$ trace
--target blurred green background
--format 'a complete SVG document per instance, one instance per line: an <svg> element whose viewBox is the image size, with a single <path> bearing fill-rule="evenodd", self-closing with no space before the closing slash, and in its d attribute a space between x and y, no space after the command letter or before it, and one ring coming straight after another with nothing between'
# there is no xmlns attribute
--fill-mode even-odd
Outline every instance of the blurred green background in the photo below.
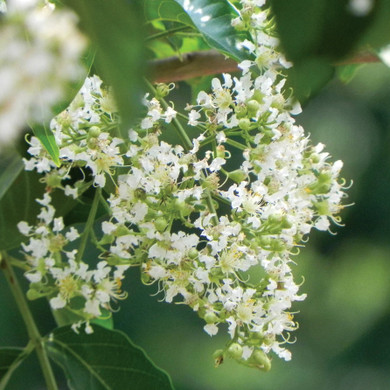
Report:
<svg viewBox="0 0 390 390"><path fill-rule="evenodd" d="M333 227L335 236L314 231L308 244L296 258L295 274L298 282L303 274L305 281L300 291L308 294L308 298L293 307L301 328L293 334L298 341L289 347L294 355L292 361L287 363L274 357L271 372L267 373L240 366L233 361L227 361L215 369L212 354L214 350L224 345L227 336L223 328L217 337L211 338L202 330L203 324L188 307L157 302L159 297L153 296L157 287L145 287L139 281L138 271L133 270L125 285L129 297L114 316L116 327L127 333L135 343L143 347L156 364L170 373L177 390L299 390L390 390L390 70L380 63L363 66L351 83L346 86L336 79L308 103L297 120L311 135L313 142L323 142L335 160L344 160L344 176L348 182L353 181L346 203L355 203L342 212L345 228ZM0 346L24 345L27 336L2 275L0 279ZM44 389L39 369L32 356L16 373L9 386L9 390L30 389ZM55 325L44 301L32 302L42 333L48 333Z"/></svg>

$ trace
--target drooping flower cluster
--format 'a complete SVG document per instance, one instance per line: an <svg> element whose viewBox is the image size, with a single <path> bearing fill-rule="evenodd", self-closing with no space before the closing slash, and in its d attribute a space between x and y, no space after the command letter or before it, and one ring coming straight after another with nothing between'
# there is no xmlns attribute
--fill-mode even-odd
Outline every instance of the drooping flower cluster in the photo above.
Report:
<svg viewBox="0 0 390 390"><path fill-rule="evenodd" d="M101 235L94 241L102 253L98 262L90 265L83 257L83 240L91 233L89 225L81 236L79 249L67 250L71 240L77 242L77 232L72 228L64 233L61 219L55 217L49 194L39 201L43 206L37 226L19 225L21 232L31 238L23 247L30 269L26 275L32 283L31 289L49 297L53 309L68 308L87 321L110 309L110 301L124 297L120 289L125 270L131 266L141 267L143 283L157 285L166 302L181 302L191 307L206 323L204 330L214 336L222 325L226 325L230 339L226 349L215 352L218 363L227 355L246 365L269 370L271 351L287 361L292 355L283 345L289 341L289 332L297 328L290 310L293 302L304 299L305 294L300 295L291 270L292 258L312 229L329 230L331 221L337 222L343 196L343 181L339 179L342 162L330 163L321 143L313 147L292 116L300 112L300 106L284 94L284 80L277 67L289 65L276 51L276 41L266 34L271 27L267 24L268 11L259 8L265 1L242 1L241 17L233 23L250 31L254 42L242 44L256 55L256 60L242 63L242 77L223 76L223 81L214 78L210 93L200 91L195 106L188 105L188 121L184 126L178 119L176 111L163 100L169 88L162 86L144 99L146 113L130 131L125 141L116 137L119 121L108 90L103 88L97 75L88 79L68 109L54 119L51 125L60 149L61 168L57 168L34 137L30 139L32 159L25 161L26 169L43 173L48 192L58 189L76 199L91 185L97 187L95 200L104 202L110 213L101 225ZM172 145L164 138L169 126L176 129L184 145ZM69 177L71 169L83 170L85 180L73 182ZM200 135L191 141L185 132L185 125L196 127ZM106 186L108 178L115 188L105 200L99 191ZM260 74L252 74L249 69L259 63L261 57ZM97 211L92 204L90 216Z"/></svg>
<svg viewBox="0 0 390 390"><path fill-rule="evenodd" d="M61 102L65 95L65 90L70 83L79 81L85 72L80 62L80 58L86 47L86 40L76 27L77 20L74 14L67 10L58 10L50 3L36 0L32 1L22 1L12 0L7 2L7 10L4 1L0 5L0 12L6 12L1 16L0 37L0 144L10 143L27 124L43 123L49 120L53 116L52 107Z"/></svg>

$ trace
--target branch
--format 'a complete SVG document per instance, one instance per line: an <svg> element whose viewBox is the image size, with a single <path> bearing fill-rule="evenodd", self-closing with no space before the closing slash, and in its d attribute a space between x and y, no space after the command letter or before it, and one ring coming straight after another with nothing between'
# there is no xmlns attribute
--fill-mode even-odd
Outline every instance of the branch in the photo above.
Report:
<svg viewBox="0 0 390 390"><path fill-rule="evenodd" d="M180 57L172 57L156 60L150 62L151 71L154 82L161 82L165 83L185 80L196 77L230 72L239 71L236 61L228 58L215 50L209 50L207 51L202 51L192 52L184 54Z"/></svg>
<svg viewBox="0 0 390 390"><path fill-rule="evenodd" d="M149 61L153 81L159 83L164 83L180 81L190 79L195 77L239 71L236 61L232 60L215 50L210 50L206 51L197 51L184 54L180 57L171 57ZM358 53L351 58L336 63L337 66L341 65L358 64L378 62L381 60L375 55L368 52Z"/></svg>

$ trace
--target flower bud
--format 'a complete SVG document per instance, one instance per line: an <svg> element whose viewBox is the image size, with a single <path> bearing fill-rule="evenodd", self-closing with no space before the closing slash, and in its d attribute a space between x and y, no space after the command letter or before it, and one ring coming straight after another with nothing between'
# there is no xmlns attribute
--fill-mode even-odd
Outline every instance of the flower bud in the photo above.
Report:
<svg viewBox="0 0 390 390"><path fill-rule="evenodd" d="M239 128L245 131L248 131L250 129L251 125L251 121L247 118L241 118L239 121L239 125L238 123Z"/></svg>
<svg viewBox="0 0 390 390"><path fill-rule="evenodd" d="M265 371L269 371L271 368L271 362L270 360L263 350L259 349L256 349L252 354L250 358L251 361L257 364L257 367Z"/></svg>
<svg viewBox="0 0 390 390"><path fill-rule="evenodd" d="M223 145L219 145L218 147L217 145L216 152L216 157L223 158L223 160L226 156L226 151L224 146Z"/></svg>
<svg viewBox="0 0 390 390"><path fill-rule="evenodd" d="M260 107L260 105L258 101L253 99L249 101L248 100L247 105L248 113L250 117L256 116L257 113Z"/></svg>
<svg viewBox="0 0 390 390"><path fill-rule="evenodd" d="M228 177L232 180L237 183L241 183L243 181L247 178L247 174L243 171L239 169L233 171L228 173Z"/></svg>
<svg viewBox="0 0 390 390"><path fill-rule="evenodd" d="M192 260L196 259L198 257L199 253L197 249L193 248L191 248L188 253L188 257Z"/></svg>
<svg viewBox="0 0 390 390"><path fill-rule="evenodd" d="M168 225L168 223L166 219L162 217L158 217L154 222L155 227L157 231L162 232L165 230Z"/></svg>
<svg viewBox="0 0 390 390"><path fill-rule="evenodd" d="M96 138L100 135L101 131L99 127L95 126L92 126L88 131L88 138Z"/></svg>
<svg viewBox="0 0 390 390"><path fill-rule="evenodd" d="M240 119L246 116L247 112L247 107L245 105L241 104L242 105L237 105L235 109L235 113L237 118Z"/></svg>
<svg viewBox="0 0 390 390"><path fill-rule="evenodd" d="M170 90L169 86L167 84L161 83L157 85L156 90L156 98L162 98L166 97L169 94Z"/></svg>
<svg viewBox="0 0 390 390"><path fill-rule="evenodd" d="M219 320L215 313L210 311L204 315L204 319L206 323L211 324L217 322Z"/></svg>
<svg viewBox="0 0 390 390"><path fill-rule="evenodd" d="M243 350L242 346L237 343L234 343L230 345L227 352L228 352L229 356L235 359L240 359L242 356Z"/></svg>

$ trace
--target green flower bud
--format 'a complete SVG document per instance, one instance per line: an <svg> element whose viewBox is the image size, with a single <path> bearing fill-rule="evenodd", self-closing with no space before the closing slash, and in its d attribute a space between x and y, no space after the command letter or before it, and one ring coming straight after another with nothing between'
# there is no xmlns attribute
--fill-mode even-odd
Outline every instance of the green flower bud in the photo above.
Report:
<svg viewBox="0 0 390 390"><path fill-rule="evenodd" d="M219 319L215 313L210 311L204 315L204 319L206 323L211 324L217 322Z"/></svg>
<svg viewBox="0 0 390 390"><path fill-rule="evenodd" d="M271 243L271 237L267 236L259 236L257 240L257 241L259 245L260 246L265 249L269 247Z"/></svg>
<svg viewBox="0 0 390 390"><path fill-rule="evenodd" d="M52 252L60 252L63 248L67 242L67 241L63 235L62 234L58 234L50 239L49 250Z"/></svg>
<svg viewBox="0 0 390 390"><path fill-rule="evenodd" d="M271 368L271 362L270 360L263 350L259 349L256 349L252 354L250 358L251 362L257 363L257 367L265 371L269 371Z"/></svg>
<svg viewBox="0 0 390 390"><path fill-rule="evenodd" d="M253 97L252 95L252 100L254 100L259 103L263 103L264 94L259 90L257 88L254 92Z"/></svg>
<svg viewBox="0 0 390 390"><path fill-rule="evenodd" d="M251 122L250 119L246 118L243 118L239 120L239 128L245 131L247 131L249 130L251 126Z"/></svg>
<svg viewBox="0 0 390 390"><path fill-rule="evenodd" d="M229 172L228 177L232 180L237 183L241 183L243 181L247 178L247 174L241 170L239 169L238 169L231 172Z"/></svg>
<svg viewBox="0 0 390 390"><path fill-rule="evenodd" d="M247 102L247 107L249 116L256 116L257 113L260 107L260 105L258 101L254 99L251 100Z"/></svg>
<svg viewBox="0 0 390 390"><path fill-rule="evenodd" d="M96 138L90 138L87 140L87 144L90 149L98 149L99 147L99 140Z"/></svg>
<svg viewBox="0 0 390 390"><path fill-rule="evenodd" d="M154 222L154 224L156 228L157 231L162 232L165 230L168 225L168 221L163 217L158 217Z"/></svg>
<svg viewBox="0 0 390 390"><path fill-rule="evenodd" d="M191 214L192 210L192 207L184 201L178 200L180 199L175 199L174 204L174 209L181 217L185 217Z"/></svg>
<svg viewBox="0 0 390 390"><path fill-rule="evenodd" d="M242 356L243 350L242 346L237 343L234 343L230 345L227 352L228 352L229 356L235 359L240 359Z"/></svg>
<svg viewBox="0 0 390 390"><path fill-rule="evenodd" d="M270 248L269 249L274 252L281 252L285 250L286 248L283 241L278 239L272 239L270 244Z"/></svg>
<svg viewBox="0 0 390 390"><path fill-rule="evenodd" d="M191 248L188 253L188 257L192 260L196 259L198 257L199 253L197 249L193 248Z"/></svg>
<svg viewBox="0 0 390 390"><path fill-rule="evenodd" d="M220 268L213 268L210 270L209 277L211 282L219 282L224 276L224 274Z"/></svg>
<svg viewBox="0 0 390 390"><path fill-rule="evenodd" d="M57 171L53 171L46 176L46 183L47 187L52 188L61 188L62 186L61 184L62 178L61 176L57 174Z"/></svg>
<svg viewBox="0 0 390 390"><path fill-rule="evenodd" d="M156 90L156 97L159 98L163 98L167 96L169 94L170 90L169 86L167 84L161 83L157 85Z"/></svg>
<svg viewBox="0 0 390 390"><path fill-rule="evenodd" d="M322 200L324 201L320 201L313 204L317 211L319 215L330 215L329 204L327 200Z"/></svg>
<svg viewBox="0 0 390 390"><path fill-rule="evenodd" d="M226 156L226 151L224 146L223 145L219 145L218 147L217 145L216 152L216 157L223 158L227 157Z"/></svg>
<svg viewBox="0 0 390 390"><path fill-rule="evenodd" d="M247 112L247 107L244 105L237 105L235 109L235 113L238 119L240 119L246 116Z"/></svg>
<svg viewBox="0 0 390 390"><path fill-rule="evenodd" d="M332 177L330 173L320 173L317 179L317 182L312 184L313 185L309 186L309 190L311 193L316 195L328 193L331 187L332 181Z"/></svg>
<svg viewBox="0 0 390 390"><path fill-rule="evenodd" d="M99 127L95 126L92 126L88 131L88 138L96 138L100 135L101 131Z"/></svg>

